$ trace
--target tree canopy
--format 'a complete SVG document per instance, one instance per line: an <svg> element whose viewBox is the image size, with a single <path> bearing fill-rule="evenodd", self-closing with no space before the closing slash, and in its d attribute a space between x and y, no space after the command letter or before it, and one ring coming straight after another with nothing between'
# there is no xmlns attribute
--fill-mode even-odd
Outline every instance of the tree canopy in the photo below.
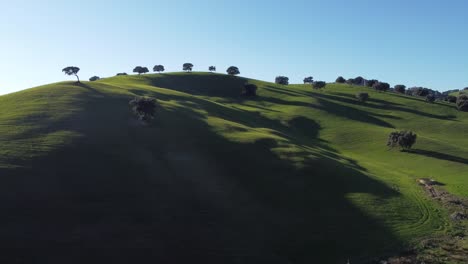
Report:
<svg viewBox="0 0 468 264"><path fill-rule="evenodd" d="M336 79L336 83L344 83L347 81L341 76L340 76Z"/></svg>
<svg viewBox="0 0 468 264"><path fill-rule="evenodd" d="M134 73L138 73L139 75L143 73L144 75L144 73L148 73L149 71L147 67L138 66L134 68L133 71Z"/></svg>
<svg viewBox="0 0 468 264"><path fill-rule="evenodd" d="M226 72L230 75L236 75L240 74L240 72L238 68L239 67L231 66L227 69L227 71Z"/></svg>
<svg viewBox="0 0 468 264"><path fill-rule="evenodd" d="M184 63L183 66L183 71L190 72L193 70L194 65L191 63Z"/></svg>
<svg viewBox="0 0 468 264"><path fill-rule="evenodd" d="M390 89L390 85L388 83L382 82L378 82L373 85L373 88L378 91L382 91L384 92L389 90Z"/></svg>
<svg viewBox="0 0 468 264"><path fill-rule="evenodd" d="M209 69L210 72L216 72L216 67L214 66L210 66Z"/></svg>
<svg viewBox="0 0 468 264"><path fill-rule="evenodd" d="M313 77L311 76L304 78L304 81L303 79L304 84L312 84L313 82Z"/></svg>
<svg viewBox="0 0 468 264"><path fill-rule="evenodd" d="M67 75L72 76L70 75L75 75L77 79L77 82L80 82L79 78L77 74L80 70L80 68L75 66L70 66L63 68L62 71L63 72Z"/></svg>
<svg viewBox="0 0 468 264"><path fill-rule="evenodd" d="M156 72L161 73L159 72L164 72L165 70L164 66L162 65L156 65L153 67L153 71Z"/></svg>
<svg viewBox="0 0 468 264"><path fill-rule="evenodd" d="M322 81L316 81L314 82L313 83L313 88L316 89L321 89L325 87L326 86L326 82Z"/></svg>
<svg viewBox="0 0 468 264"><path fill-rule="evenodd" d="M283 85L288 85L289 83L289 78L284 76L277 76L275 79L275 83Z"/></svg>
<svg viewBox="0 0 468 264"><path fill-rule="evenodd" d="M417 135L411 131L397 131L390 133L390 134L387 141L387 146L392 147L390 148L398 147L398 146L403 149L411 149L411 147L415 144L417 137Z"/></svg>

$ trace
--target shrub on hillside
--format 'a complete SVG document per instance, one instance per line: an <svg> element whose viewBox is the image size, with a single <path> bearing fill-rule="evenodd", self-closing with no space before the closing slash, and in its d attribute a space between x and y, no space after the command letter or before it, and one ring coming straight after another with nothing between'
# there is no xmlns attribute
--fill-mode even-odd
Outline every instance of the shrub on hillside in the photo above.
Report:
<svg viewBox="0 0 468 264"><path fill-rule="evenodd" d="M192 72L194 65L191 63L184 63L183 66L183 71L190 72Z"/></svg>
<svg viewBox="0 0 468 264"><path fill-rule="evenodd" d="M257 86L253 84L248 84L244 85L244 87L245 91L242 94L242 95L247 96L256 96Z"/></svg>
<svg viewBox="0 0 468 264"><path fill-rule="evenodd" d="M304 78L304 81L303 79L304 84L312 84L313 82L313 77L311 76Z"/></svg>
<svg viewBox="0 0 468 264"><path fill-rule="evenodd" d="M430 103L431 103L435 102L436 96L435 98L434 94L428 94L426 97L426 101Z"/></svg>
<svg viewBox="0 0 468 264"><path fill-rule="evenodd" d="M90 82L100 80L100 77L96 76L92 76L94 77L89 78L89 81L92 81Z"/></svg>
<svg viewBox="0 0 468 264"><path fill-rule="evenodd" d="M160 73L165 71L165 67L162 65L156 65L153 67L153 71L156 72Z"/></svg>
<svg viewBox="0 0 468 264"><path fill-rule="evenodd" d="M379 82L378 81L378 80L373 79L371 80L367 80L366 85L368 87L373 87L374 84Z"/></svg>
<svg viewBox="0 0 468 264"><path fill-rule="evenodd" d="M336 83L344 83L347 81L341 76L340 76L336 79Z"/></svg>
<svg viewBox="0 0 468 264"><path fill-rule="evenodd" d="M234 76L240 74L240 72L238 68L239 67L231 66L226 70L227 74Z"/></svg>
<svg viewBox="0 0 468 264"><path fill-rule="evenodd" d="M129 104L133 112L138 118L140 120L147 122L151 121L154 117L157 105L157 101L155 98L147 97L137 97L133 99L129 102Z"/></svg>
<svg viewBox="0 0 468 264"><path fill-rule="evenodd" d="M275 78L275 82L276 84L287 85L289 84L289 78L284 76L278 76Z"/></svg>
<svg viewBox="0 0 468 264"><path fill-rule="evenodd" d="M404 150L409 149L416 143L417 135L411 131L397 131L390 133L390 134L387 141L387 146L392 148L397 147L399 147Z"/></svg>
<svg viewBox="0 0 468 264"><path fill-rule="evenodd" d="M134 68L133 71L134 73L138 73L138 75L146 73L150 72L149 71L147 67L138 66Z"/></svg>
<svg viewBox="0 0 468 264"><path fill-rule="evenodd" d="M124 72L122 73L117 73L116 76L124 76L128 75L128 74Z"/></svg>
<svg viewBox="0 0 468 264"><path fill-rule="evenodd" d="M458 96L456 103L458 110L468 112L468 95L465 95L463 94Z"/></svg>
<svg viewBox="0 0 468 264"><path fill-rule="evenodd" d="M214 66L210 66L209 69L210 72L216 72L216 67Z"/></svg>
<svg viewBox="0 0 468 264"><path fill-rule="evenodd" d="M446 100L451 103L456 103L457 99L457 97L455 96L450 95L446 97Z"/></svg>
<svg viewBox="0 0 468 264"><path fill-rule="evenodd" d="M353 79L353 84L356 85L360 86L364 86L366 82L366 79L362 78L364 77L359 76Z"/></svg>
<svg viewBox="0 0 468 264"><path fill-rule="evenodd" d="M357 94L356 93L356 97L359 102L363 102L363 103L367 101L369 97L369 94L367 93L362 92Z"/></svg>
<svg viewBox="0 0 468 264"><path fill-rule="evenodd" d="M400 94L405 94L406 90L406 86L404 85L399 84L401 85L396 85L394 86L395 92L402 93Z"/></svg>
<svg viewBox="0 0 468 264"><path fill-rule="evenodd" d="M319 89L319 90L326 87L326 82L322 81L315 81L314 83L313 81L312 87L313 85L313 89Z"/></svg>
<svg viewBox="0 0 468 264"><path fill-rule="evenodd" d="M374 89L380 92L384 92L389 90L390 89L390 85L388 83L382 82L378 82L373 85L373 87Z"/></svg>
<svg viewBox="0 0 468 264"><path fill-rule="evenodd" d="M414 96L426 96L431 93L433 93L433 91L427 88L421 87L413 87L407 90L411 91L411 94Z"/></svg>
<svg viewBox="0 0 468 264"><path fill-rule="evenodd" d="M353 85L354 83L354 79L351 78L346 80L346 84Z"/></svg>

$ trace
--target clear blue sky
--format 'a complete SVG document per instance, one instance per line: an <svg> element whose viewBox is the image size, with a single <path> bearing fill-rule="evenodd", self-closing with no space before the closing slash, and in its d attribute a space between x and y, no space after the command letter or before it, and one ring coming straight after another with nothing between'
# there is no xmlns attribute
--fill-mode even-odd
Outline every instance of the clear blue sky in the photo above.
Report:
<svg viewBox="0 0 468 264"><path fill-rule="evenodd" d="M114 1L0 0L0 94L6 93L48 83L73 79L61 73L63 67L71 65L81 67L80 77L85 80L94 75L103 77L112 76L119 72L131 72L134 66L140 65L152 68L156 63L165 65L167 71L180 71L183 62L192 62L197 70L205 70L213 64L222 72L230 65L239 66L242 76L271 81L278 75L288 76L292 82L299 82L306 76L312 75L316 80L334 81L339 74L347 78L359 76L387 81L392 85L400 83L410 86L423 86L440 90L468 87L468 1L462 0L427 1L417 0L394 0L390 1L364 0L343 1L339 0L239 0L235 1L213 0L166 0Z"/></svg>

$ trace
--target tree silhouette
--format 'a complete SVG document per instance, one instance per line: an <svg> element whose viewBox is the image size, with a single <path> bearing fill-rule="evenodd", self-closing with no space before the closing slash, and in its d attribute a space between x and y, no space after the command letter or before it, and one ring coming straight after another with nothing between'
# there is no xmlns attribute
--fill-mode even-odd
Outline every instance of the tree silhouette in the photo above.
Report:
<svg viewBox="0 0 468 264"><path fill-rule="evenodd" d="M184 63L183 66L183 71L190 72L192 72L194 65L191 63Z"/></svg>
<svg viewBox="0 0 468 264"><path fill-rule="evenodd" d="M304 81L303 79L304 84L312 84L313 82L313 77L311 76L304 78Z"/></svg>
<svg viewBox="0 0 468 264"><path fill-rule="evenodd" d="M210 72L216 72L216 67L214 66L210 66L209 69Z"/></svg>
<svg viewBox="0 0 468 264"><path fill-rule="evenodd" d="M226 72L230 75L234 75L233 76L240 74L240 72L238 68L234 66L230 66L227 70Z"/></svg>
<svg viewBox="0 0 468 264"><path fill-rule="evenodd" d="M313 81L313 85L312 83L314 89L321 89L325 87L326 86L326 82L322 81L315 81L314 83Z"/></svg>
<svg viewBox="0 0 468 264"><path fill-rule="evenodd" d="M275 82L276 84L287 85L289 84L289 78L284 76L278 76L275 78Z"/></svg>
<svg viewBox="0 0 468 264"><path fill-rule="evenodd" d="M133 71L134 73L138 73L138 75L146 73L150 72L149 71L147 67L145 67L138 66L134 68Z"/></svg>
<svg viewBox="0 0 468 264"><path fill-rule="evenodd" d="M156 72L161 73L159 72L164 72L165 70L164 66L162 65L156 65L153 67L153 71Z"/></svg>
<svg viewBox="0 0 468 264"><path fill-rule="evenodd" d="M80 83L80 80L77 74L80 70L80 68L78 67L73 66L69 66L67 67L63 69L62 68L62 73L63 72L67 75L72 76L70 75L75 75L77 79L77 82Z"/></svg>

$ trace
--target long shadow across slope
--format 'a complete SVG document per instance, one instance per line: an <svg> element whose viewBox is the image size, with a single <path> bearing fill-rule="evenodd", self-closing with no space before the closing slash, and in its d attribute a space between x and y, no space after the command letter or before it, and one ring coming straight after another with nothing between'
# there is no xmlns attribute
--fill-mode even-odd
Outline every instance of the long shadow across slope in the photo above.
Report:
<svg viewBox="0 0 468 264"><path fill-rule="evenodd" d="M243 144L230 141L214 132L199 113L186 106L176 109L161 109L152 126L143 126L133 121L128 108L129 96L108 96L102 97L88 97L86 110L70 118L70 122L79 122L79 126L64 123L59 129L72 127L84 137L45 157L23 162L24 169L0 169L0 209L6 214L0 221L0 244L5 251L0 257L4 261L63 263L128 263L132 262L211 263L343 263L349 258L357 262L367 260L370 255L381 254L400 245L400 241L379 221L364 213L346 198L347 193L369 193L381 199L389 198L399 194L371 178L358 168L321 154L306 160L304 168L298 168L272 151L278 142L268 139ZM276 129L281 133L287 132L283 124L257 115L234 110L203 100L187 97L192 106L199 107L226 119L248 125ZM304 145L304 134L316 137L319 127L310 120L299 120L291 123L292 128L288 139L293 144ZM145 92L162 100L181 100L177 97L149 91ZM330 148L310 137L307 148Z"/></svg>

